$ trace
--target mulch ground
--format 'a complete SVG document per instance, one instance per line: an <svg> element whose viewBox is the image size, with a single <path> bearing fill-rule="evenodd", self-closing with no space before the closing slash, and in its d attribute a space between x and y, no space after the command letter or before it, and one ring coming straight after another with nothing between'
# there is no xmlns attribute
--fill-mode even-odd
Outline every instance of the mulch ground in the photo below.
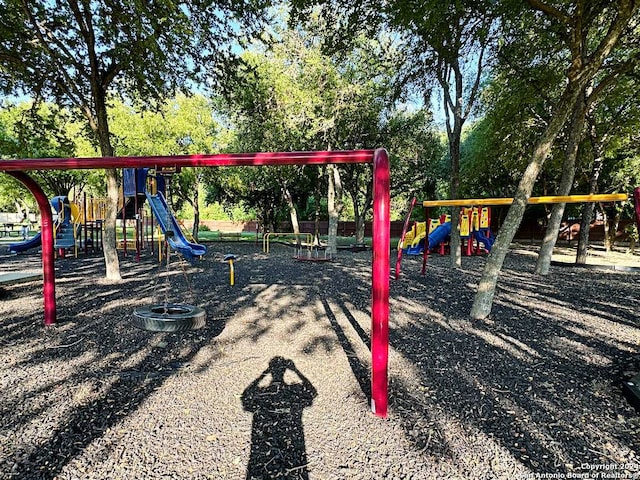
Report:
<svg viewBox="0 0 640 480"><path fill-rule="evenodd" d="M462 270L450 270L448 257L430 257L427 276L419 275L419 258L405 258L401 280L391 282L390 345L390 418L378 419L369 410L370 252L341 252L333 263L295 262L288 248L274 244L268 256L253 244L213 244L204 260L193 267L174 262L168 270L147 256L139 264L130 257L121 261L122 284L103 283L103 262L100 256L56 260L59 325L43 328L43 305L40 280L0 289L0 479L262 479L277 478L306 479L498 479L527 478L528 474L588 475L582 478L604 478L603 473L631 479L640 469L640 420L621 392L620 381L640 372L640 273L590 270L553 266L548 277L533 276L534 257L516 249L507 257L492 315L487 321L470 321L468 315L485 258L463 258ZM206 328L185 333L148 333L131 326L133 308L166 300L200 305L208 311ZM39 269L40 255L0 256L2 271ZM237 253L235 286L229 286L228 266L221 261L225 253Z"/></svg>

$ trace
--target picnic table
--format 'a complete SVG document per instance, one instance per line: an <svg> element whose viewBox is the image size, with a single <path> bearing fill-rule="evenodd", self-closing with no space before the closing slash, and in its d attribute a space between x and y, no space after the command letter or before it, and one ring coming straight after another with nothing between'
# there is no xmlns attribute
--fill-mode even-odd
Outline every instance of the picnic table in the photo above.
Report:
<svg viewBox="0 0 640 480"><path fill-rule="evenodd" d="M19 236L20 232L19 230L15 229L15 228L17 224L13 223L1 223L0 226L0 237Z"/></svg>

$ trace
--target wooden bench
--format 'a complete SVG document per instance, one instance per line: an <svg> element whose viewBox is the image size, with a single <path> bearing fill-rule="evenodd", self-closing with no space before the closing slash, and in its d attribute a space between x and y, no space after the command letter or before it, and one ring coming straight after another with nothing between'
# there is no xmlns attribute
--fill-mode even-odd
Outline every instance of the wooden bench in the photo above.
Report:
<svg viewBox="0 0 640 480"><path fill-rule="evenodd" d="M222 240L226 240L237 241L241 240L242 236L242 232L220 232L219 235L219 239Z"/></svg>

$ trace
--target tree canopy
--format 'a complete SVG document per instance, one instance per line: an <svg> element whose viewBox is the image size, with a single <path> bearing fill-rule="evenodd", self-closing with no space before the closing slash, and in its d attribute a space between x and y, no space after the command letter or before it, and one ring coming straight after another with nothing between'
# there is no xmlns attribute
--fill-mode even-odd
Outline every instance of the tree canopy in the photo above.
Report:
<svg viewBox="0 0 640 480"><path fill-rule="evenodd" d="M166 1L153 2L85 1L71 0L64 2L1 0L0 13L0 92L29 94L36 99L54 99L58 104L68 106L84 118L93 131L101 156L113 156L115 152L111 140L107 108L110 101L118 96L148 107L160 102L180 89L218 87L222 76L233 73L236 59L233 49L242 38L260 30L266 15L268 2L211 2L198 0L185 3ZM119 264L116 249L115 221L118 197L118 176L114 169L106 169L105 176L109 200L105 223L104 250L107 279L120 280Z"/></svg>
<svg viewBox="0 0 640 480"><path fill-rule="evenodd" d="M0 93L30 96L36 116L5 105L0 112L1 156L64 156L86 152L88 140L101 155L348 149L386 147L391 154L393 201L403 205L408 197L514 196L516 200L509 210L482 278L472 316L481 319L489 314L502 261L525 212L527 201L534 191L543 194L627 190L638 181L638 68L640 52L638 4L634 0L598 1L529 0L525 2L401 2L294 0L275 10L270 2L158 2L151 4L96 1L47 2L0 0ZM295 227L297 217L336 219L342 209L356 220L360 242L371 205L371 169L361 164L333 168L225 169L205 174L187 169L176 180L177 193L199 213L198 185L205 184L208 199L253 212L268 226L289 216ZM564 212L562 206L552 209L547 231L553 243ZM111 171L104 176L112 201L117 195L117 172ZM56 177L61 190L80 179ZM589 208L584 207L582 221L588 223ZM453 235L452 252L460 252ZM453 254L452 267L461 263Z"/></svg>

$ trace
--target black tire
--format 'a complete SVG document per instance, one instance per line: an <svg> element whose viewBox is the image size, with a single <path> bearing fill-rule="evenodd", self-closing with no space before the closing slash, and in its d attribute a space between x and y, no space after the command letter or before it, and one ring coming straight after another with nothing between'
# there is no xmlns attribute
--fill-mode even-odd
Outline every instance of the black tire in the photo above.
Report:
<svg viewBox="0 0 640 480"><path fill-rule="evenodd" d="M202 308L195 306L184 304L158 304L154 305L139 307L134 310L133 317L133 323L136 327L147 331L162 332L173 332L195 330L201 328L205 325L206 313Z"/></svg>

